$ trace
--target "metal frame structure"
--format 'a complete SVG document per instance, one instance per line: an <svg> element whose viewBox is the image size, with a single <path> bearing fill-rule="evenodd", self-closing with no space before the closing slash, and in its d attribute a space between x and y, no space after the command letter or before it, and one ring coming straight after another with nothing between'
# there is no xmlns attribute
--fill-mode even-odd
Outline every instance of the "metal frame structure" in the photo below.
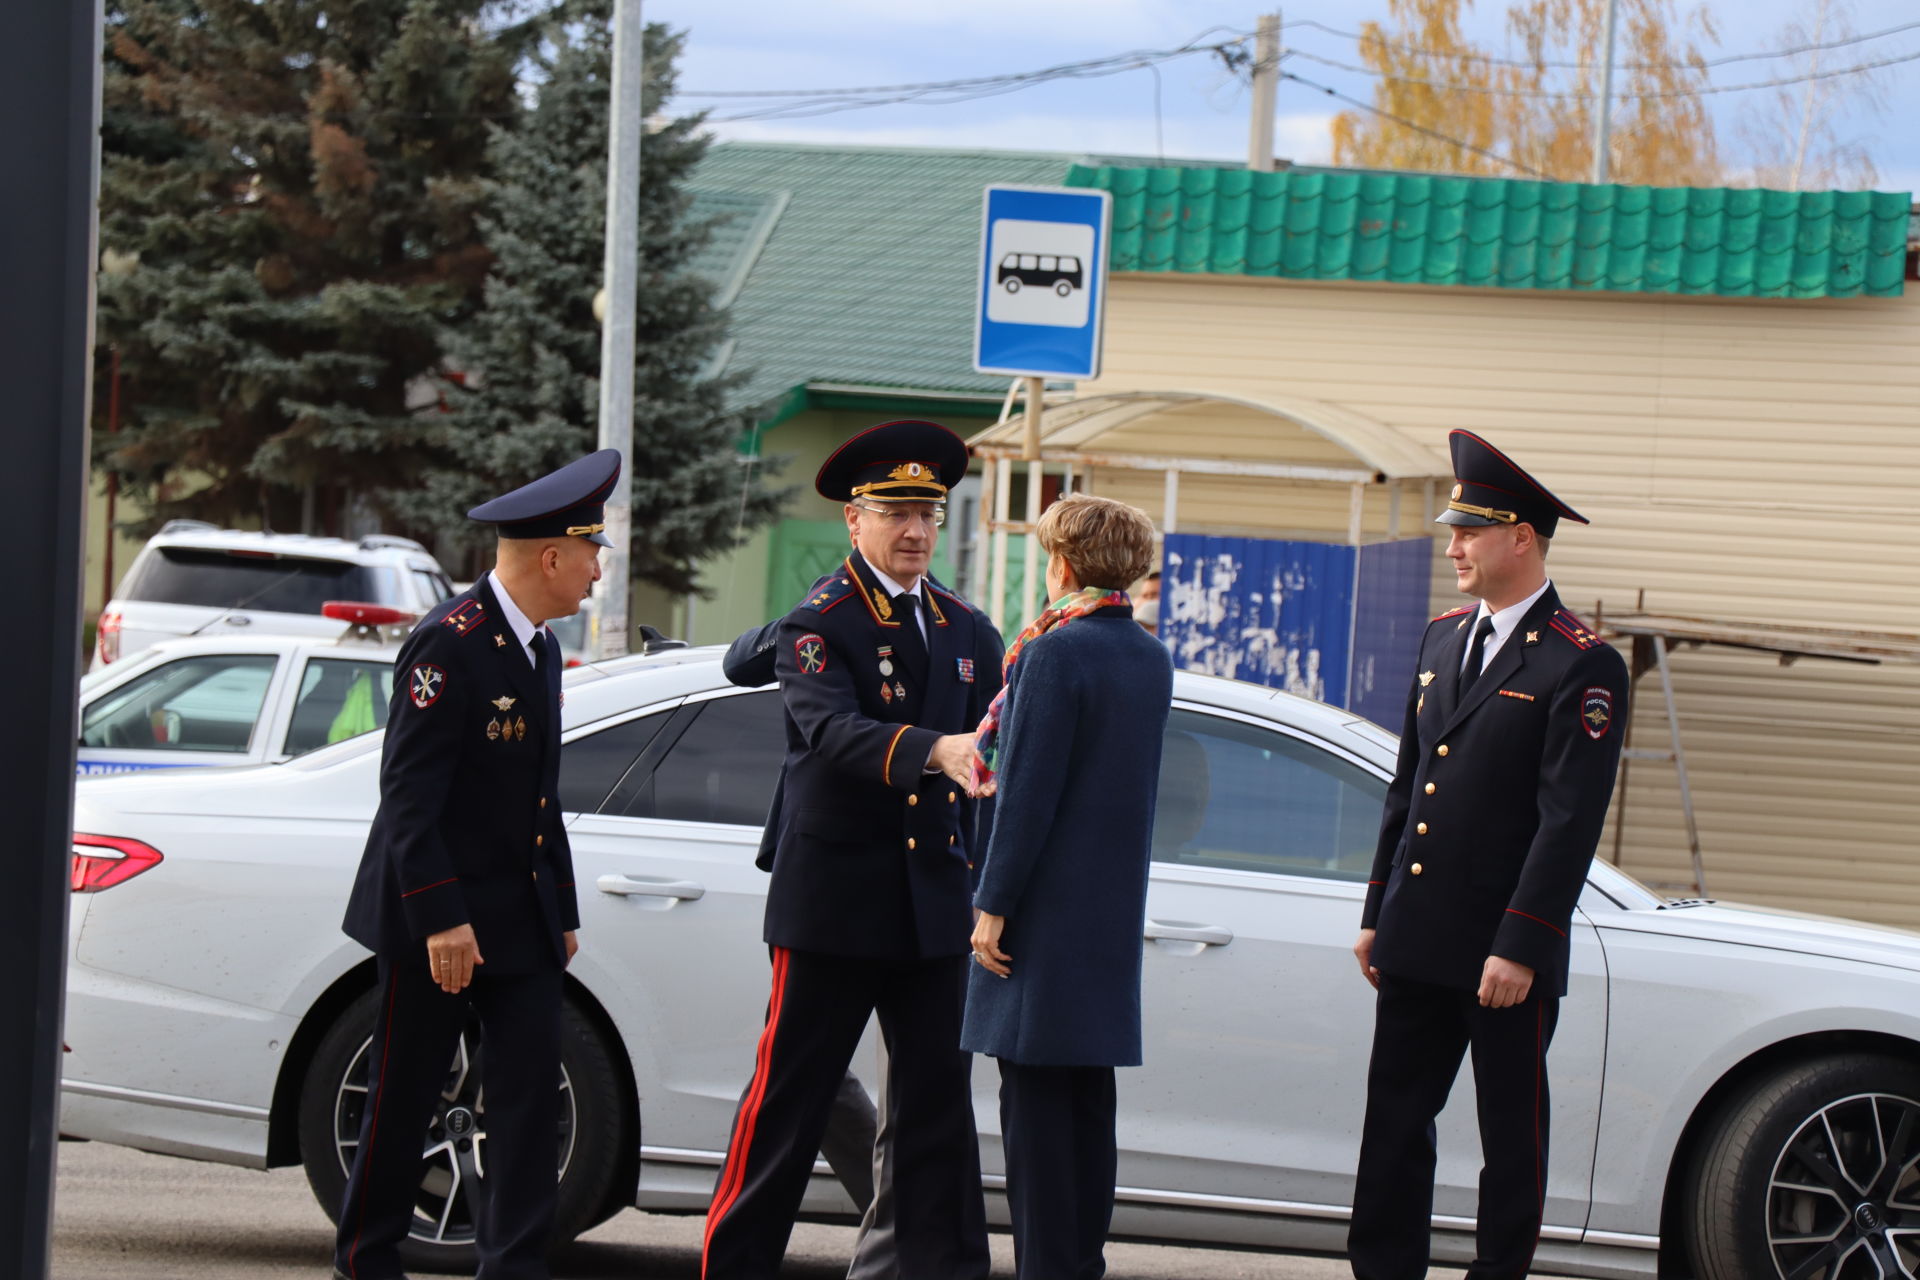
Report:
<svg viewBox="0 0 1920 1280"><path fill-rule="evenodd" d="M1599 634L1610 640L1625 639L1631 643L1630 682L1635 687L1648 670L1658 671L1670 741L1668 750L1631 747L1632 722L1629 718L1620 774L1612 860L1616 866L1621 859L1631 761L1640 759L1674 764L1690 854L1694 894L1704 897L1707 893L1703 850L1693 803L1669 657L1675 646L1694 648L1709 645L1777 654L1781 667L1808 658L1876 665L1887 663L1920 665L1920 635L1706 619L1639 612L1595 619Z"/></svg>
<svg viewBox="0 0 1920 1280"><path fill-rule="evenodd" d="M1438 484L1452 482L1451 466L1424 447L1388 425L1344 407L1306 397L1261 395L1201 389L1137 390L1100 393L1047 402L1039 379L1017 379L1008 391L999 420L969 442L984 468L978 544L989 568L985 591L973 588L995 621L1006 624L1007 535L1030 533L1039 520L1042 482L1049 465L1063 472L1063 489L1071 492L1076 476L1090 480L1096 468L1164 473L1160 531L1163 536L1178 531L1182 475L1223 476L1343 485L1349 488L1348 542L1357 546L1362 540L1365 498L1369 488L1385 488L1390 495L1389 534L1399 536L1405 495L1417 491L1423 523L1434 515ZM1234 459L1172 452L1147 454L1107 451L1098 446L1103 437L1167 411L1205 404L1230 405L1278 418L1339 446L1356 465ZM1019 619L1031 617L1039 607L1033 595L1039 583L1037 543L1028 538ZM1010 511L1013 468L1022 461L1029 468L1025 519L1015 521ZM1024 396L1025 412L1018 420L1012 416L1015 399Z"/></svg>

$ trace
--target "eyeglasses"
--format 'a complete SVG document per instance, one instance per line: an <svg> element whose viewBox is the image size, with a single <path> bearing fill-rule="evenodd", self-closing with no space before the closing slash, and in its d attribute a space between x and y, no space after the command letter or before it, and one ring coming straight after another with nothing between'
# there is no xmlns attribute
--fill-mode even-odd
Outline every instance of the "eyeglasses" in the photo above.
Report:
<svg viewBox="0 0 1920 1280"><path fill-rule="evenodd" d="M934 528L942 527L946 520L945 507L934 507L927 509L908 510L892 506L879 506L855 502L854 507L874 516L888 529L904 529L914 521L924 521Z"/></svg>

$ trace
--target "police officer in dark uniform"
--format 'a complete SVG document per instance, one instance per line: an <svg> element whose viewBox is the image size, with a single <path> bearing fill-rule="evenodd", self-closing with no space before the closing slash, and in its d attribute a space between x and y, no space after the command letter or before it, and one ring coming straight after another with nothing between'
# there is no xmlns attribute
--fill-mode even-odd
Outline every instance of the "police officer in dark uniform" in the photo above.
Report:
<svg viewBox="0 0 1920 1280"><path fill-rule="evenodd" d="M1540 1232L1545 1200L1549 1104L1544 1061L1567 982L1570 923L1609 807L1619 756L1629 677L1619 654L1564 608L1546 574L1545 551L1560 518L1588 523L1499 451L1468 431L1454 431L1449 441L1457 483L1439 522L1453 527L1447 551L1462 591L1480 602L1435 618L1424 635L1355 950L1362 972L1378 990L1367 1105L1347 1249L1356 1280L1417 1280L1428 1271L1437 1115L1447 1099L1465 1051L1472 1050L1483 1156L1475 1259L1466 1274L1479 1280L1520 1280L1528 1271Z"/></svg>
<svg viewBox="0 0 1920 1280"><path fill-rule="evenodd" d="M763 932L772 954L772 992L756 1059L708 1214L702 1263L705 1280L774 1280L835 1098L868 1018L877 1013L890 1058L885 1092L894 1147L891 1174L899 1273L916 1278L959 1274L987 1256L967 1055L958 1048L969 939L973 807L967 796L973 731L998 687L1002 641L989 619L925 578L948 492L967 471L966 445L946 427L905 420L878 425L849 440L821 466L815 488L843 504L853 549L842 566L780 622L773 656L786 710L787 753L758 862L772 873Z"/></svg>
<svg viewBox="0 0 1920 1280"><path fill-rule="evenodd" d="M347 909L344 931L376 953L381 998L370 1047L365 1115L338 1221L334 1274L354 1280L395 1280L420 1181L423 1139L470 1011L482 1026L483 1113L458 1117L486 1175L475 1207L480 1280L545 1280L557 1191L562 973L574 953L578 914L568 840L556 797L560 749L560 653L546 619L573 614L599 576L599 548L607 545L601 508L619 473L619 452L605 449L472 510L469 517L499 526L497 566L467 590L429 611L401 649L383 753L380 801Z"/></svg>

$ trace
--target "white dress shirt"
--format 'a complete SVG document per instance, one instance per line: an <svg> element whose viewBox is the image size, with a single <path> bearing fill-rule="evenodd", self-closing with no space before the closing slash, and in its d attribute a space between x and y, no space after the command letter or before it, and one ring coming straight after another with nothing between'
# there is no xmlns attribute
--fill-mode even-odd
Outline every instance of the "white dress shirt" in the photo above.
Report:
<svg viewBox="0 0 1920 1280"><path fill-rule="evenodd" d="M1477 629L1482 618L1492 617L1493 630L1483 644L1481 667L1482 672L1511 635L1516 631L1527 612L1551 585L1550 578L1525 599L1505 609L1493 613L1485 600L1481 600L1472 625ZM1464 673L1467 658L1463 655L1462 668Z"/></svg>
<svg viewBox="0 0 1920 1280"><path fill-rule="evenodd" d="M489 577L494 595L499 603L504 619L518 641L521 652L526 656L529 662L537 668L537 662L530 645L534 636L542 630L526 616L497 577L490 570ZM551 640L543 642L551 645Z"/></svg>

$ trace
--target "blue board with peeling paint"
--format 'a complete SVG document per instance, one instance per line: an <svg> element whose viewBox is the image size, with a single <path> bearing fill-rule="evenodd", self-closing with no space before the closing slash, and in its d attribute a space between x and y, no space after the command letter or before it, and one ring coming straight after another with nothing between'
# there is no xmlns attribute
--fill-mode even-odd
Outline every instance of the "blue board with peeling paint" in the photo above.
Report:
<svg viewBox="0 0 1920 1280"><path fill-rule="evenodd" d="M1432 540L1422 537L1363 546L1174 533L1165 539L1159 634L1173 652L1176 667L1262 684L1346 708L1398 732L1427 611Z"/></svg>

